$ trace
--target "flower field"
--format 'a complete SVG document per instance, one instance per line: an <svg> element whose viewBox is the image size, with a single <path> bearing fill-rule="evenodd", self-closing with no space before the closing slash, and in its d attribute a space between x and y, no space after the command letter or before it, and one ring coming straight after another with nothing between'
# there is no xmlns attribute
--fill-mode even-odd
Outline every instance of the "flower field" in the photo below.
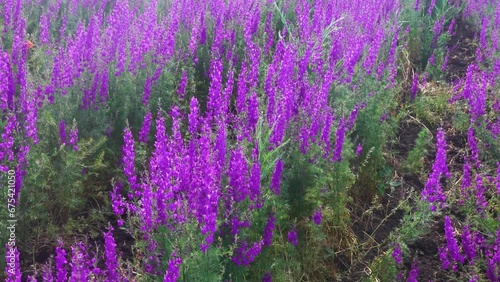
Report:
<svg viewBox="0 0 500 282"><path fill-rule="evenodd" d="M0 242L3 246L0 279L8 281L392 281L500 281L500 83L500 0L0 0Z"/></svg>

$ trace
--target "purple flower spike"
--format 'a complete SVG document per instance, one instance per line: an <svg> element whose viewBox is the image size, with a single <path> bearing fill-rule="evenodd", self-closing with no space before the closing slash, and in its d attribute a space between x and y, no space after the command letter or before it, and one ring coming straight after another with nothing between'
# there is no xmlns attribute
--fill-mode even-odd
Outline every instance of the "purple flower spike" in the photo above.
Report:
<svg viewBox="0 0 500 282"><path fill-rule="evenodd" d="M412 264L410 272L408 277L407 282L418 282L418 270L419 272L418 266L418 262L415 260Z"/></svg>
<svg viewBox="0 0 500 282"><path fill-rule="evenodd" d="M359 157L360 157L362 150L362 145L360 144L359 143L356 151L356 155Z"/></svg>
<svg viewBox="0 0 500 282"><path fill-rule="evenodd" d="M173 252L170 259L168 264L168 268L165 273L164 280L162 281L167 282L176 282L180 276L180 271L179 267L182 263L182 259L175 254L175 252Z"/></svg>
<svg viewBox="0 0 500 282"><path fill-rule="evenodd" d="M298 238L297 229L295 228L288 232L288 236L287 237L289 242L295 246L299 245L298 244Z"/></svg>
<svg viewBox="0 0 500 282"><path fill-rule="evenodd" d="M72 145L74 150L77 151L79 150L78 145L78 129L75 125L71 131L70 132L70 139L69 144Z"/></svg>
<svg viewBox="0 0 500 282"><path fill-rule="evenodd" d="M313 221L316 225L320 225L322 221L322 211L320 207L317 211L316 210L313 216Z"/></svg>
<svg viewBox="0 0 500 282"><path fill-rule="evenodd" d="M59 128L60 142L64 145L66 145L67 141L66 129L66 125L65 120L61 120L59 124Z"/></svg>
<svg viewBox="0 0 500 282"><path fill-rule="evenodd" d="M277 195L279 195L280 194L281 176L283 169L283 162L281 159L277 161L274 173L273 174L271 181L270 189Z"/></svg>
<svg viewBox="0 0 500 282"><path fill-rule="evenodd" d="M118 278L118 270L117 272L118 265L116 253L116 244L112 234L113 228L111 227L110 226L109 231L104 233L105 245L105 253L107 273L107 281L113 282L115 281L119 281Z"/></svg>
<svg viewBox="0 0 500 282"><path fill-rule="evenodd" d="M394 249L392 255L392 256L395 260L397 264L401 264L402 262L402 253L400 244L392 244L394 245Z"/></svg>

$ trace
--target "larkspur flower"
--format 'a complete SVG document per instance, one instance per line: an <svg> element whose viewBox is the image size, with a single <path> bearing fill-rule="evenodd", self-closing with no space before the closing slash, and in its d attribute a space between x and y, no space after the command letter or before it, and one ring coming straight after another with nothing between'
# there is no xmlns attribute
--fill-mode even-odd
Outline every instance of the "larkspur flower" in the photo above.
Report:
<svg viewBox="0 0 500 282"><path fill-rule="evenodd" d="M322 221L322 209L320 208L318 208L315 212L313 216L312 217L313 221L316 225L320 225Z"/></svg>
<svg viewBox="0 0 500 282"><path fill-rule="evenodd" d="M139 142L146 143L148 142L148 137L150 130L151 125L152 115L151 111L148 111L145 116L144 119L143 125L139 133Z"/></svg>
<svg viewBox="0 0 500 282"><path fill-rule="evenodd" d="M104 233L105 247L105 252L107 277L107 281L113 282L115 281L119 281L118 278L118 265L116 253L116 244L112 233L113 229L110 225L109 231Z"/></svg>
<svg viewBox="0 0 500 282"><path fill-rule="evenodd" d="M130 128L126 127L124 131L124 144L122 149L123 151L123 155L122 159L123 165L123 169L132 190L136 196L139 196L139 191L137 190L138 186L137 181L137 176L135 170L135 161L134 140Z"/></svg>
<svg viewBox="0 0 500 282"><path fill-rule="evenodd" d="M356 151L356 154L359 158L361 155L361 153L363 148L361 144L358 144Z"/></svg>
<svg viewBox="0 0 500 282"><path fill-rule="evenodd" d="M400 244L393 244L394 248L392 254L392 256L395 260L397 264L401 264L402 262L402 253Z"/></svg>
<svg viewBox="0 0 500 282"><path fill-rule="evenodd" d="M88 255L85 247L81 241L74 246L71 247L72 253L72 259L70 264L71 270L70 282L89 281L91 272L91 261Z"/></svg>
<svg viewBox="0 0 500 282"><path fill-rule="evenodd" d="M332 161L339 162L343 161L342 160L342 155L341 157L346 131L346 123L344 119L340 119L336 133L336 142L335 142L333 154Z"/></svg>
<svg viewBox="0 0 500 282"><path fill-rule="evenodd" d="M59 126L59 130L60 142L64 145L66 145L67 141L66 128L66 124L64 119L60 121Z"/></svg>
<svg viewBox="0 0 500 282"><path fill-rule="evenodd" d="M463 264L464 262L464 258L460 252L459 246L457 241L454 235L454 231L451 220L449 216L445 216L444 221L445 219L444 229L445 227L446 249L450 258L454 263L453 265L454 265L459 262L459 263Z"/></svg>
<svg viewBox="0 0 500 282"><path fill-rule="evenodd" d="M440 181L441 177L449 178L451 175L448 170L446 162L446 152L447 148L444 131L440 128L437 134L437 151L435 161L433 165L431 174L428 179L422 192L422 198L428 200L432 204L431 209L433 210L437 209L435 203L439 203L442 207L446 201L446 197L443 192Z"/></svg>
<svg viewBox="0 0 500 282"><path fill-rule="evenodd" d="M472 264L473 264L477 254L476 251L477 247L475 241L471 232L470 231L470 227L471 226L468 225L464 226L462 236L461 235L462 241L462 247L466 256L467 260Z"/></svg>
<svg viewBox="0 0 500 282"><path fill-rule="evenodd" d="M276 195L279 195L280 193L281 180L281 176L283 169L283 162L280 158L276 163L275 169L273 174L272 176L270 188Z"/></svg>
<svg viewBox="0 0 500 282"><path fill-rule="evenodd" d="M273 281L272 276L273 275L269 272L268 272L266 273L265 273L262 279L262 282L271 282Z"/></svg>
<svg viewBox="0 0 500 282"><path fill-rule="evenodd" d="M433 12L435 7L436 1L437 0L431 0L431 2L429 6L428 11L427 11L429 15L432 15Z"/></svg>
<svg viewBox="0 0 500 282"><path fill-rule="evenodd" d="M408 276L407 282L418 282L418 274L419 270L418 266L418 262L416 260L412 263L411 268L411 269Z"/></svg>
<svg viewBox="0 0 500 282"><path fill-rule="evenodd" d="M6 277L6 282L21 282L21 274L20 270L19 253L18 248L16 247L9 246L8 242L6 245L6 255L5 253L6 265L5 271Z"/></svg>
<svg viewBox="0 0 500 282"><path fill-rule="evenodd" d="M275 226L275 220L274 213L271 213L268 218L264 229L263 238L263 245L266 246L271 246L272 243L273 233Z"/></svg>
<svg viewBox="0 0 500 282"><path fill-rule="evenodd" d="M295 246L299 245L298 244L298 230L295 228L294 228L288 232L287 238L289 242Z"/></svg>
<svg viewBox="0 0 500 282"><path fill-rule="evenodd" d="M66 252L62 247L62 243L63 242L59 241L59 245L56 249L55 265L56 269L56 281L60 282L67 281L67 272L66 265L68 262L66 258Z"/></svg>
<svg viewBox="0 0 500 282"><path fill-rule="evenodd" d="M170 257L170 259L168 263L168 268L165 273L163 281L166 282L175 282L179 279L180 275L180 268L179 268L182 263L182 259L180 257L179 258L175 252L173 252Z"/></svg>
<svg viewBox="0 0 500 282"><path fill-rule="evenodd" d="M78 144L78 129L76 125L77 124L75 124L70 132L70 137L69 144L72 145L74 150L76 151L80 150L79 149L77 142Z"/></svg>

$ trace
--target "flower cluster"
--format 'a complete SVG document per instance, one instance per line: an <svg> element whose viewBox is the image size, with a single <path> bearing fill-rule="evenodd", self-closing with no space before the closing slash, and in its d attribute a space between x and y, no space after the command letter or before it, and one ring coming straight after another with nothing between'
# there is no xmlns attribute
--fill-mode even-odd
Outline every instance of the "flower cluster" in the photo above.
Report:
<svg viewBox="0 0 500 282"><path fill-rule="evenodd" d="M440 181L443 176L447 178L451 176L448 170L446 162L446 153L447 147L443 130L440 128L437 134L437 151L435 161L432 168L432 172L422 192L422 198L428 201L433 204L431 208L436 211L435 203L439 203L441 207L446 202L446 196L444 195Z"/></svg>

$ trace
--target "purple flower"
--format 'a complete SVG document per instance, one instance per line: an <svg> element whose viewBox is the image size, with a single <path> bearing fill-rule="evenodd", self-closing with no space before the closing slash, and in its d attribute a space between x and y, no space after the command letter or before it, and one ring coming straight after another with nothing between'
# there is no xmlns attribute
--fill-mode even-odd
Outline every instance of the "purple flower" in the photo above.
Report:
<svg viewBox="0 0 500 282"><path fill-rule="evenodd" d="M150 130L152 117L152 113L149 111L148 111L144 118L143 126L142 127L139 133L139 142L146 143L148 142L148 137Z"/></svg>
<svg viewBox="0 0 500 282"><path fill-rule="evenodd" d="M476 204L476 208L479 214L482 214L485 210L488 204L488 202L486 199L484 194L486 190L483 184L483 181L480 173L476 173L476 185L475 192L476 192L475 196Z"/></svg>
<svg viewBox="0 0 500 282"><path fill-rule="evenodd" d="M146 107L148 104L149 99L151 92L151 86L152 82L150 78L147 78L145 82L144 90L143 93L142 102Z"/></svg>
<svg viewBox="0 0 500 282"><path fill-rule="evenodd" d="M235 255L232 259L232 260L236 265L240 266L244 265L245 266L249 266L249 264L253 262L260 252L261 252L263 243L262 241L255 242L251 248L248 248L248 245L246 241L242 242L242 246L235 250Z"/></svg>
<svg viewBox="0 0 500 282"><path fill-rule="evenodd" d="M418 262L415 260L412 264L411 269L408 276L407 282L418 282L418 273L419 269L418 268Z"/></svg>
<svg viewBox="0 0 500 282"><path fill-rule="evenodd" d="M56 281L59 282L67 281L67 271L66 267L67 261L66 256L66 252L62 247L62 241L59 241L59 245L56 249L56 255L55 259L56 269Z"/></svg>
<svg viewBox="0 0 500 282"><path fill-rule="evenodd" d="M338 127L336 133L336 142L334 146L333 156L332 160L334 161L341 162L342 160L342 156L341 156L346 130L346 123L344 119L340 119Z"/></svg>
<svg viewBox="0 0 500 282"><path fill-rule="evenodd" d="M165 273L163 282L175 282L179 279L180 275L180 271L179 267L182 263L182 259L181 258L177 256L175 252L174 251L171 255L168 265L168 268Z"/></svg>
<svg viewBox="0 0 500 282"><path fill-rule="evenodd" d="M61 120L59 124L59 128L60 142L64 145L66 145L67 141L66 128L66 124L64 119L62 120Z"/></svg>
<svg viewBox="0 0 500 282"><path fill-rule="evenodd" d="M297 232L298 232L296 228L294 228L288 232L288 236L287 237L289 242L294 245L297 246L298 244L298 236Z"/></svg>
<svg viewBox="0 0 500 282"><path fill-rule="evenodd" d="M49 262L47 262L43 265L42 270L42 281L54 281L54 279L52 271L52 264L49 264Z"/></svg>
<svg viewBox="0 0 500 282"><path fill-rule="evenodd" d="M122 197L120 193L121 193L122 184L123 183L119 182L113 185L113 187L112 192L111 190L110 194L112 205L113 210L115 214L120 216L124 214L125 210L124 211L125 204Z"/></svg>
<svg viewBox="0 0 500 282"><path fill-rule="evenodd" d="M90 268L91 266L91 261L82 242L80 242L71 247L72 251L72 260L70 264L71 266L71 273L70 282L89 281L89 276L91 272Z"/></svg>
<svg viewBox="0 0 500 282"><path fill-rule="evenodd" d="M177 92L178 93L180 98L183 99L186 93L187 79L187 71L184 71L180 82L179 85Z"/></svg>
<svg viewBox="0 0 500 282"><path fill-rule="evenodd" d="M400 244L393 244L394 248L392 254L392 256L395 260L397 264L401 264L402 262L402 253Z"/></svg>
<svg viewBox="0 0 500 282"><path fill-rule="evenodd" d="M434 9L436 2L436 0L431 0L430 6L429 6L428 10L428 14L431 15L432 15L432 13Z"/></svg>
<svg viewBox="0 0 500 282"><path fill-rule="evenodd" d="M263 245L266 246L271 246L272 242L273 232L275 228L275 220L274 213L271 213L268 218L267 221L266 225L264 229L263 238Z"/></svg>
<svg viewBox="0 0 500 282"><path fill-rule="evenodd" d="M358 146L356 150L356 154L359 158L360 157L362 150L362 145L360 144L358 144Z"/></svg>
<svg viewBox="0 0 500 282"><path fill-rule="evenodd" d="M117 273L118 264L116 254L116 244L112 234L113 229L110 225L109 231L104 233L105 247L106 268L107 270L107 281L114 282L114 281L118 281L118 271Z"/></svg>
<svg viewBox="0 0 500 282"><path fill-rule="evenodd" d="M497 169L496 173L497 175L495 183L496 184L497 192L500 196L500 162L497 162Z"/></svg>
<svg viewBox="0 0 500 282"><path fill-rule="evenodd" d="M446 243L446 248L450 257L452 261L456 262L460 262L462 265L464 262L464 257L461 255L459 247L457 241L454 236L454 232L451 220L449 216L445 216L445 236L447 244Z"/></svg>
<svg viewBox="0 0 500 282"><path fill-rule="evenodd" d="M313 221L316 225L320 225L322 221L322 211L320 207L317 211L316 210L313 216Z"/></svg>
<svg viewBox="0 0 500 282"><path fill-rule="evenodd" d="M265 273L262 279L262 282L272 282L272 273L268 272L266 273Z"/></svg>
<svg viewBox="0 0 500 282"><path fill-rule="evenodd" d="M451 264L448 258L448 250L445 246L441 246L443 247L440 247L438 252L440 260L442 263L442 268L445 270L447 270Z"/></svg>
<svg viewBox="0 0 500 282"><path fill-rule="evenodd" d="M69 144L72 145L74 150L77 151L78 151L78 143L77 145L78 139L78 129L75 124L70 132L70 139Z"/></svg>
<svg viewBox="0 0 500 282"><path fill-rule="evenodd" d="M462 238L462 243L463 249L468 261L472 264L474 263L474 259L476 256L476 247L475 241L471 234L469 225L465 225L463 229Z"/></svg>
<svg viewBox="0 0 500 282"><path fill-rule="evenodd" d="M10 161L14 161L14 155L13 151L14 143L14 135L16 131L17 121L16 116L14 115L10 115L7 120L7 124L4 129L4 131L1 136L1 137L3 141L0 145L0 160L3 160L5 153L8 157L9 162ZM6 172L8 170L8 166L3 168L1 164L0 163L0 168Z"/></svg>
<svg viewBox="0 0 500 282"><path fill-rule="evenodd" d="M249 193L248 188L248 165L246 160L243 154L242 148L237 148L231 152L231 155L229 163L229 170L228 174L229 180L229 185L231 186L233 199L237 202L242 202L246 197Z"/></svg>
<svg viewBox="0 0 500 282"><path fill-rule="evenodd" d="M19 252L17 248L18 247L12 247L7 244L6 245L6 253L5 257L7 266L6 267L5 272L7 276L6 282L21 282L21 276L19 260Z"/></svg>
<svg viewBox="0 0 500 282"><path fill-rule="evenodd" d="M420 9L420 0L415 0L414 10L417 11Z"/></svg>
<svg viewBox="0 0 500 282"><path fill-rule="evenodd" d="M270 188L276 195L280 195L281 176L283 169L283 162L280 158L276 163L275 170L272 176Z"/></svg>
<svg viewBox="0 0 500 282"><path fill-rule="evenodd" d="M135 161L134 140L130 128L126 127L124 131L124 144L122 149L123 153L122 159L124 172L130 185L132 191L135 192L136 196L139 196L139 191L137 191L138 186L137 183L137 177L135 171Z"/></svg>
<svg viewBox="0 0 500 282"><path fill-rule="evenodd" d="M446 162L446 153L447 147L443 130L440 127L437 134L437 151L435 161L432 168L432 172L422 192L422 198L428 200L432 205L431 209L433 210L437 209L434 203L438 202L442 206L446 202L446 197L443 192L441 187L440 180L442 176L448 178L451 176L448 170Z"/></svg>
<svg viewBox="0 0 500 282"><path fill-rule="evenodd" d="M194 97L193 97L190 102L190 112L188 118L188 124L189 132L192 136L193 135L198 131L199 119L199 111L198 100Z"/></svg>

